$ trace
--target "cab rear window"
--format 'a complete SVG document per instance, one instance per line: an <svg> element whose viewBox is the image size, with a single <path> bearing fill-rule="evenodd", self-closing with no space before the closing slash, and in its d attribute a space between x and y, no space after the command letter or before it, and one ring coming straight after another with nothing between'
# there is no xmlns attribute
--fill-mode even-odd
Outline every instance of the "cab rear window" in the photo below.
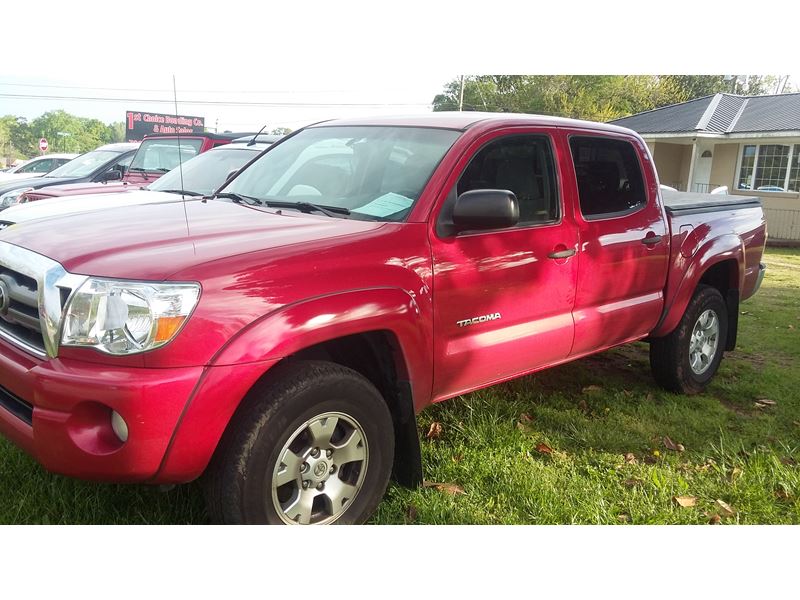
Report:
<svg viewBox="0 0 800 600"><path fill-rule="evenodd" d="M588 220L617 217L626 215L636 211L646 205L646 194L640 165L635 148L630 142L609 138L576 136L569 139L577 180L581 213Z"/></svg>

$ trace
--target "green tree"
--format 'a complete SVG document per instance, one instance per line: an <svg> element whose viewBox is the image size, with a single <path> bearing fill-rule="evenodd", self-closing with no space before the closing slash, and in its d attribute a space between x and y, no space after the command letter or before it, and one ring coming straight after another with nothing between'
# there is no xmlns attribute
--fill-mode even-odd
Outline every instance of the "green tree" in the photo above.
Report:
<svg viewBox="0 0 800 600"><path fill-rule="evenodd" d="M272 128L271 134L274 135L286 135L291 134L293 130L289 128L285 127L277 127L273 129Z"/></svg>
<svg viewBox="0 0 800 600"><path fill-rule="evenodd" d="M605 121L719 92L759 95L772 92L778 80L773 76L751 76L735 78L718 75L669 75L665 76L643 75L571 75L541 76L519 75L483 75L464 78L463 109L499 112L520 112L564 116L599 121ZM461 79L454 79L445 85L442 93L434 97L433 106L434 111L458 110L461 87Z"/></svg>
<svg viewBox="0 0 800 600"><path fill-rule="evenodd" d="M50 144L50 150L54 152L62 152L83 153L114 140L114 130L112 126L107 125L96 119L83 118L72 115L62 110L58 110L45 113L33 120L30 124L30 129L36 139L40 137L47 138Z"/></svg>

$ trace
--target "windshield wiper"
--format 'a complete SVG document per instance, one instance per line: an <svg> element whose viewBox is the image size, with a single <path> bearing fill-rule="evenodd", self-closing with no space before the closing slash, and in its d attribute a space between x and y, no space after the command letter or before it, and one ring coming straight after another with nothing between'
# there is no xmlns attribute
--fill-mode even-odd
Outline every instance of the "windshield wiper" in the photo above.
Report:
<svg viewBox="0 0 800 600"><path fill-rule="evenodd" d="M166 173L170 171L170 169L164 168L153 168L133 167L129 167L128 171L141 172L145 173L150 172L157 172Z"/></svg>
<svg viewBox="0 0 800 600"><path fill-rule="evenodd" d="M236 203L251 205L264 205L264 201L258 198L232 192L221 192L204 198L215 199L220 198L225 199L229 199Z"/></svg>
<svg viewBox="0 0 800 600"><path fill-rule="evenodd" d="M282 208L295 208L303 212L308 212L315 211L320 212L330 217L338 217L341 215L350 215L351 211L344 207L325 205L320 205L305 201L284 201L264 200L264 204L269 207Z"/></svg>
<svg viewBox="0 0 800 600"><path fill-rule="evenodd" d="M166 190L150 190L153 191L159 191L167 193L171 193L192 196L202 196L203 194L195 191L178 189L168 189Z"/></svg>

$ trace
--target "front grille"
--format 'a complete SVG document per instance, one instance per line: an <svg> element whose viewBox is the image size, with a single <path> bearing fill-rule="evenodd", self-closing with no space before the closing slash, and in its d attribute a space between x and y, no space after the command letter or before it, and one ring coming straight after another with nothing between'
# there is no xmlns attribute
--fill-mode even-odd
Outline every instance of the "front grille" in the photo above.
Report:
<svg viewBox="0 0 800 600"><path fill-rule="evenodd" d="M17 397L0 385L0 406L8 411L29 425L32 425L32 417L33 409L32 405Z"/></svg>
<svg viewBox="0 0 800 600"><path fill-rule="evenodd" d="M31 347L42 353L45 351L44 340L40 323L37 280L4 266L0 265L0 331Z"/></svg>

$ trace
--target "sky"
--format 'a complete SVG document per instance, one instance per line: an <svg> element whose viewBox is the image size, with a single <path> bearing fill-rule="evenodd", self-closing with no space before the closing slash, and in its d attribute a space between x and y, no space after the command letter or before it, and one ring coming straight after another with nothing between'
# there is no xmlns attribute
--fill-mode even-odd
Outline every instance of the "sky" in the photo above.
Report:
<svg viewBox="0 0 800 600"><path fill-rule="evenodd" d="M791 36L773 36L768 51L759 44L741 44L720 32L741 29L734 0L726 13L683 0L660 4L623 1L616 3L573 3L544 7L532 2L426 2L407 0L401 3L305 1L301 4L231 0L224 3L131 1L111 7L107 2L18 2L2 10L4 60L0 61L0 113L34 118L46 111L58 109L108 122L124 120L125 110L174 112L173 75L179 114L205 117L207 127L238 131L280 127L295 129L313 121L359 115L429 112L433 97L460 74L503 73L789 73L798 71ZM714 22L713 30L692 24ZM48 100L29 96L60 96ZM660 8L657 21L650 11Z"/></svg>

